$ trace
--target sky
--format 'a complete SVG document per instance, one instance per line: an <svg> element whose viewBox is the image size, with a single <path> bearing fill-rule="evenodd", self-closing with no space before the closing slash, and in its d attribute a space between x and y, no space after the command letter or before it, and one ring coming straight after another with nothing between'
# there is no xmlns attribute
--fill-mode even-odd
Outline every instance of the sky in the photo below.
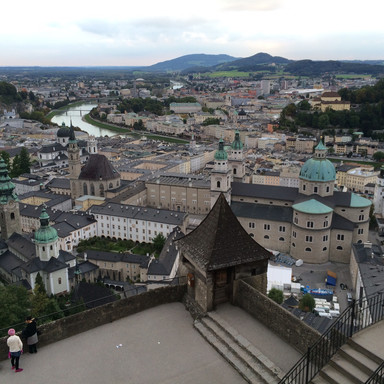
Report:
<svg viewBox="0 0 384 384"><path fill-rule="evenodd" d="M0 39L0 66L146 66L185 55L201 53L210 54L227 54L239 58L248 57L260 52L293 60L384 59L384 26L382 20L384 8L383 0L220 0L195 0L191 1L173 0L111 0L107 1L67 0L62 2L43 0L6 0L1 4Z"/></svg>

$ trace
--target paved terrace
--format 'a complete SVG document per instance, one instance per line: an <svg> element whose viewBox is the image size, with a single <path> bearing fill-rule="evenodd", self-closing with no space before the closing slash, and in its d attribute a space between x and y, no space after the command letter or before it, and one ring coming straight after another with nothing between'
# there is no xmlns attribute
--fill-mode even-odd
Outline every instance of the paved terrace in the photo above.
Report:
<svg viewBox="0 0 384 384"><path fill-rule="evenodd" d="M25 371L17 373L11 370L10 360L0 361L0 375L2 383L32 384L91 383L169 384L173 383L194 384L198 383L221 384L229 384L246 383L239 373L216 352L200 335L193 327L193 319L181 303L173 303L156 307L99 327L50 345L38 349L38 353L31 355L27 353L21 356L20 366ZM300 358L299 353L240 308L226 304L219 307L217 311L220 316L250 341L273 362L285 372Z"/></svg>

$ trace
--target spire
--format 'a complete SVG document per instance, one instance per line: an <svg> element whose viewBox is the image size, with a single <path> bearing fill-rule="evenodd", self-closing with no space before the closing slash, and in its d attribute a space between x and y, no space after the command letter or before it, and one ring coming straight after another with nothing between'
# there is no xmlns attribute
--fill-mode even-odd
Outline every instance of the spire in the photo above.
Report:
<svg viewBox="0 0 384 384"><path fill-rule="evenodd" d="M71 123L70 132L69 141L74 142L76 142L76 139L73 126L72 125L72 121Z"/></svg>
<svg viewBox="0 0 384 384"><path fill-rule="evenodd" d="M12 182L10 176L9 178L7 166L3 158L1 158L0 161L0 203L3 204L7 204L9 200L19 201L18 200L18 198L15 192L14 193L15 186Z"/></svg>

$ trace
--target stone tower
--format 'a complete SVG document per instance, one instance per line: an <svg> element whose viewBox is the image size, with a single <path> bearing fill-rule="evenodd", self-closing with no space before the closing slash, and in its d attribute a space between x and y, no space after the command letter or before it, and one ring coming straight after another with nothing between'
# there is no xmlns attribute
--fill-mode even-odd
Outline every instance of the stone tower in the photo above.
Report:
<svg viewBox="0 0 384 384"><path fill-rule="evenodd" d="M214 167L211 173L211 206L212 208L221 193L223 193L228 203L230 204L231 196L231 172L230 168L228 164L228 157L227 153L224 148L224 142L221 138L219 142L219 147L214 156Z"/></svg>
<svg viewBox="0 0 384 384"><path fill-rule="evenodd" d="M233 181L238 182L244 182L245 172L245 165L244 160L243 145L240 139L240 134L237 129L235 133L235 138L231 145L231 149L228 156L230 168L232 169L232 175Z"/></svg>
<svg viewBox="0 0 384 384"><path fill-rule="evenodd" d="M35 232L34 236L34 240L36 248L36 254L41 261L49 261L52 257L57 258L59 253L58 246L58 235L56 229L50 226L49 221L49 216L47 213L45 208L43 208L40 215L40 228Z"/></svg>
<svg viewBox="0 0 384 384"><path fill-rule="evenodd" d="M8 170L6 165L3 159L1 157L0 162L0 216L1 238L6 241L14 232L21 233L21 223L20 218L18 197L14 191L15 187L10 178L8 174Z"/></svg>
<svg viewBox="0 0 384 384"><path fill-rule="evenodd" d="M378 214L383 215L384 211L384 166L381 166L380 170L380 174L378 176L375 187L374 196L374 212Z"/></svg>
<svg viewBox="0 0 384 384"><path fill-rule="evenodd" d="M69 138L67 151L68 153L68 161L70 177L70 181L71 195L73 201L80 196L80 190L78 180L81 170L80 152L74 132L73 127L71 127L71 134Z"/></svg>

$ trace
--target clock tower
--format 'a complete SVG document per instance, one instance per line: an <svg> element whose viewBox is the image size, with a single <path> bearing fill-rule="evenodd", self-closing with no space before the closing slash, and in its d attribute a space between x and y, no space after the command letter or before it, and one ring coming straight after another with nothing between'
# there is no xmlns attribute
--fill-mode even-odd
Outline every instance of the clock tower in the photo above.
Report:
<svg viewBox="0 0 384 384"><path fill-rule="evenodd" d="M0 218L1 238L6 241L14 232L21 233L21 227L18 198L15 192L14 193L15 186L12 182L8 174L8 170L6 165L3 159L0 159Z"/></svg>

